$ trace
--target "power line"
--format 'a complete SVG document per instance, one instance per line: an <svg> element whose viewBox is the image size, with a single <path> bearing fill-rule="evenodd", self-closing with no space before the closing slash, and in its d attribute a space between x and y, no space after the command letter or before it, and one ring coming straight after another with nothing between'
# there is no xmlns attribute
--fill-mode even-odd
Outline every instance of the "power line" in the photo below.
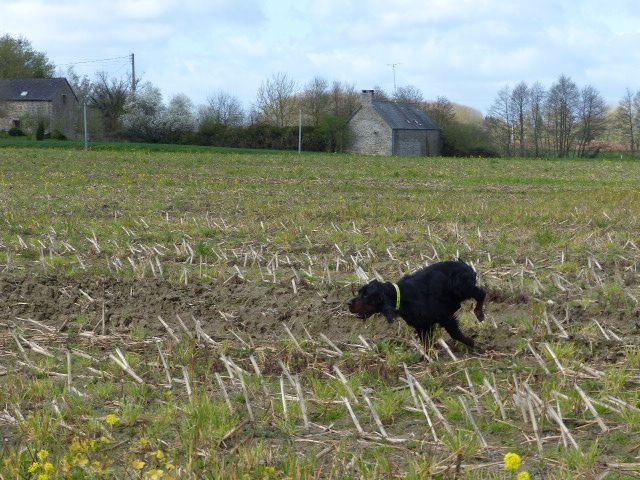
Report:
<svg viewBox="0 0 640 480"><path fill-rule="evenodd" d="M87 60L72 62L58 65L62 67L66 66L70 66L82 64L99 63L124 59L131 59L130 55L125 55L127 56L121 56L103 59Z"/></svg>

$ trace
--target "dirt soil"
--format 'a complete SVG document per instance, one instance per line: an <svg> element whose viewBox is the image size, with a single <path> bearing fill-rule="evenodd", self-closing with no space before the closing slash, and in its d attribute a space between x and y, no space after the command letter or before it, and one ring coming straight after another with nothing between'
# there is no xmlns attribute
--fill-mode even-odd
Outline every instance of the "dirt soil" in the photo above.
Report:
<svg viewBox="0 0 640 480"><path fill-rule="evenodd" d="M231 281L208 284L194 282L184 285L158 279L124 279L53 275L0 276L0 322L12 324L21 323L22 319L29 318L64 331L82 325L84 330L101 331L104 312L105 333L127 333L141 328L153 335L166 335L167 331L158 319L158 315L175 330L181 331L177 315L191 328L194 324L192 317L200 321L205 332L215 339L232 338L231 329L253 339L272 340L286 336L282 322L286 323L295 335L304 335L303 324L311 334L321 332L338 336L356 336L363 331L363 322L350 315L343 304L351 295L350 289L321 291L299 282L295 294L290 283L288 288L277 284L249 282L234 277ZM374 326L366 329L369 336L383 334L385 328L375 329L376 322L371 322Z"/></svg>
<svg viewBox="0 0 640 480"><path fill-rule="evenodd" d="M182 330L177 315L190 328L194 328L194 318L201 322L204 331L215 340L236 337L232 332L261 343L287 338L282 324L286 323L296 337L305 337L305 329L313 336L323 333L336 341L355 341L360 334L373 341L391 337L407 327L402 321L389 326L383 317L377 315L364 322L348 313L344 303L352 296L350 287L335 287L319 288L298 282L296 294L291 285L249 282L234 278L227 282L178 284L160 279L135 279L87 276L78 275L70 277L59 274L30 274L23 276L0 276L0 325L28 324L24 319L33 319L64 332L93 331L101 334L103 317L105 334L138 332L154 336L164 336L168 333L159 320L159 316L179 334ZM490 290L485 310L497 325L517 323L519 319L532 316L530 300L521 295L505 296ZM481 326L471 313L462 316L462 330L472 334L485 349L510 352L516 341L509 329L491 329L489 319ZM624 334L637 333L636 319L608 318L604 322Z"/></svg>

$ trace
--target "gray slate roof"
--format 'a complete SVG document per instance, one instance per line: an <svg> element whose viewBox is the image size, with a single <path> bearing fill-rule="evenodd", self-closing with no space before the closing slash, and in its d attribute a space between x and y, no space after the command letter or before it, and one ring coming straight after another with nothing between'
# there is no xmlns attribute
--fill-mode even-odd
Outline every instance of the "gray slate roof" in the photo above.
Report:
<svg viewBox="0 0 640 480"><path fill-rule="evenodd" d="M67 86L73 92L65 78L13 78L11 79L0 79L0 94L4 100L11 101L52 101L56 95L66 91Z"/></svg>
<svg viewBox="0 0 640 480"><path fill-rule="evenodd" d="M413 104L400 103L378 100L373 99L371 103L374 108L392 129L411 130L438 130L441 128L422 110Z"/></svg>

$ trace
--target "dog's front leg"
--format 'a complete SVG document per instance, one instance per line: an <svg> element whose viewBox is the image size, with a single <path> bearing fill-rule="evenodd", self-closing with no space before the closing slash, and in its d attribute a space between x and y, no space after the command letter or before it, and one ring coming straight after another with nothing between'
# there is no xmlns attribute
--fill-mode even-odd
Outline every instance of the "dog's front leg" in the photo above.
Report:
<svg viewBox="0 0 640 480"><path fill-rule="evenodd" d="M394 308L388 305L385 305L382 312L389 324L393 323L396 317L396 313Z"/></svg>

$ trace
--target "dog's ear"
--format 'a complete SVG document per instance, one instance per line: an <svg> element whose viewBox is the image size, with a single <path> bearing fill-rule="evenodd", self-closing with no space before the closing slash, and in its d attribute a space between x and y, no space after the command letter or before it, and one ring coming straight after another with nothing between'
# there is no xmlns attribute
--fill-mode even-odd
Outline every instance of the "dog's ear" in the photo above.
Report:
<svg viewBox="0 0 640 480"><path fill-rule="evenodd" d="M395 298L388 292L386 288L382 292L382 313L386 318L389 323L393 323L396 317L395 304Z"/></svg>

